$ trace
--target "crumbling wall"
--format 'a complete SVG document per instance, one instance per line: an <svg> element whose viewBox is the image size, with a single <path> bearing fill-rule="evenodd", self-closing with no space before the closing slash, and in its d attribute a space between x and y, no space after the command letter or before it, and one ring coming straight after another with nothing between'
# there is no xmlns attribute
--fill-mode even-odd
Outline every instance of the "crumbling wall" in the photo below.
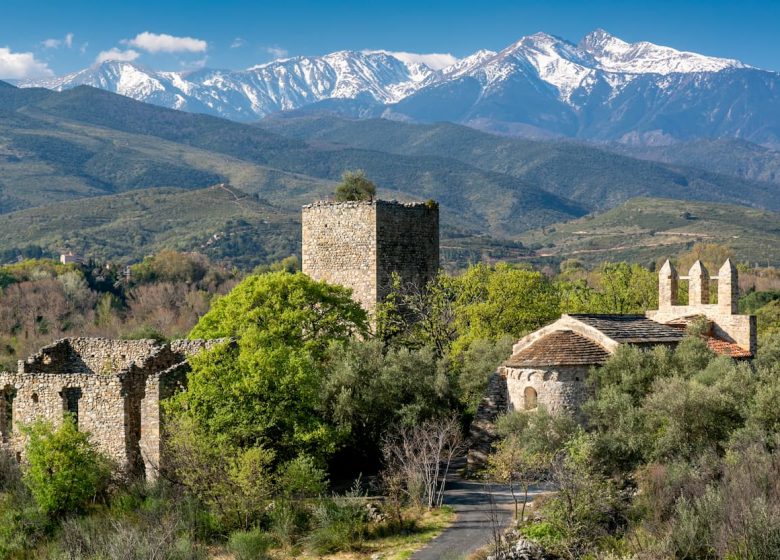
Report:
<svg viewBox="0 0 780 560"><path fill-rule="evenodd" d="M225 341L182 340L164 344L151 340L124 341L101 338L72 338L58 341L45 347L29 358L19 362L18 373L0 372L0 389L13 396L9 412L4 401L0 426L5 447L21 454L25 443L19 428L38 420L50 421L54 426L60 425L65 414L70 412L76 416L79 430L90 432L92 441L127 475L156 476L159 466L162 434L161 401L186 386L187 357Z"/></svg>
<svg viewBox="0 0 780 560"><path fill-rule="evenodd" d="M468 470L472 473L486 465L487 457L491 451L493 443L496 439L495 422L499 415L506 412L508 404L508 398L506 378L502 371L498 370L490 376L486 390L481 400L470 427L468 443L469 447L467 456Z"/></svg>

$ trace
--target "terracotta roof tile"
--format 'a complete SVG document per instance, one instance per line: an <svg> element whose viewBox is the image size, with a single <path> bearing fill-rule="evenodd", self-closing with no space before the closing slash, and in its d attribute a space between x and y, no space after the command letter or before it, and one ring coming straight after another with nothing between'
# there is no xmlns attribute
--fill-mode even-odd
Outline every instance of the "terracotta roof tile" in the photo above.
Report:
<svg viewBox="0 0 780 560"><path fill-rule="evenodd" d="M553 332L542 337L509 358L505 365L511 367L528 367L578 365L599 365L604 363L610 355L608 351L598 344L570 330L562 330Z"/></svg>
<svg viewBox="0 0 780 560"><path fill-rule="evenodd" d="M728 356L736 359L741 358L752 358L752 353L735 343L712 336L706 337L706 338L708 348L717 354Z"/></svg>
<svg viewBox="0 0 780 560"><path fill-rule="evenodd" d="M598 330L608 337L619 343L643 344L648 343L677 343L683 340L685 333L675 328L657 322L640 315L607 315L585 314L570 314L571 317Z"/></svg>

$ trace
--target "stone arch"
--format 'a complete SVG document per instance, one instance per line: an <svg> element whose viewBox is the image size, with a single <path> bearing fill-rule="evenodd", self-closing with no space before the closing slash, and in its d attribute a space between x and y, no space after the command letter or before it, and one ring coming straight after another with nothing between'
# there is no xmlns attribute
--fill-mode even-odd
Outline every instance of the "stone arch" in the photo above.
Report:
<svg viewBox="0 0 780 560"><path fill-rule="evenodd" d="M537 408L538 404L538 397L537 392L532 386L527 386L524 390L524 410L531 410Z"/></svg>

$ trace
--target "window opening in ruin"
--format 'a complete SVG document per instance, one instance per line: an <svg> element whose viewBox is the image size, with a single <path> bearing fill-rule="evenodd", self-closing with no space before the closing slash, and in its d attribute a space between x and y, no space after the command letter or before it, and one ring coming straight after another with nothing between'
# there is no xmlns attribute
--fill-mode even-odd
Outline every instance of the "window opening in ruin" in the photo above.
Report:
<svg viewBox="0 0 780 560"><path fill-rule="evenodd" d="M524 408L527 410L531 410L537 408L537 393L534 388L529 386L525 388L524 393Z"/></svg>
<svg viewBox="0 0 780 560"><path fill-rule="evenodd" d="M39 401L39 397L37 393L33 393L31 397L31 399L33 402L34 403L38 403Z"/></svg>
<svg viewBox="0 0 780 560"><path fill-rule="evenodd" d="M63 389L62 393L65 412L69 414L73 417L74 422L78 427L79 421L79 400L82 395L81 389L77 387Z"/></svg>
<svg viewBox="0 0 780 560"><path fill-rule="evenodd" d="M0 414L0 431L2 434L3 441L7 441L13 430L13 402L16 396L16 388L10 385L6 385L2 390L2 394L0 399L2 407L2 414Z"/></svg>

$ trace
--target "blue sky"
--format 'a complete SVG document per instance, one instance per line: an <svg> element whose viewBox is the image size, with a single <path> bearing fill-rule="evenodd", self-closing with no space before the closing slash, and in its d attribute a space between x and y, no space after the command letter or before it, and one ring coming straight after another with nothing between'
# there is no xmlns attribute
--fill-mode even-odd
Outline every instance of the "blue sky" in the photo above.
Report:
<svg viewBox="0 0 780 560"><path fill-rule="evenodd" d="M0 78L66 73L91 65L104 53L133 59L154 69L173 70L203 66L240 69L284 55L317 55L344 49L380 49L424 53L448 53L460 58L481 48L497 50L524 36L541 30L575 42L599 26L628 41L644 40L714 56L736 58L754 66L780 71L780 0L707 1L661 0L638 2L610 0L423 1L317 1L313 0L240 2L235 0L207 1L135 0L69 1L0 0Z"/></svg>

